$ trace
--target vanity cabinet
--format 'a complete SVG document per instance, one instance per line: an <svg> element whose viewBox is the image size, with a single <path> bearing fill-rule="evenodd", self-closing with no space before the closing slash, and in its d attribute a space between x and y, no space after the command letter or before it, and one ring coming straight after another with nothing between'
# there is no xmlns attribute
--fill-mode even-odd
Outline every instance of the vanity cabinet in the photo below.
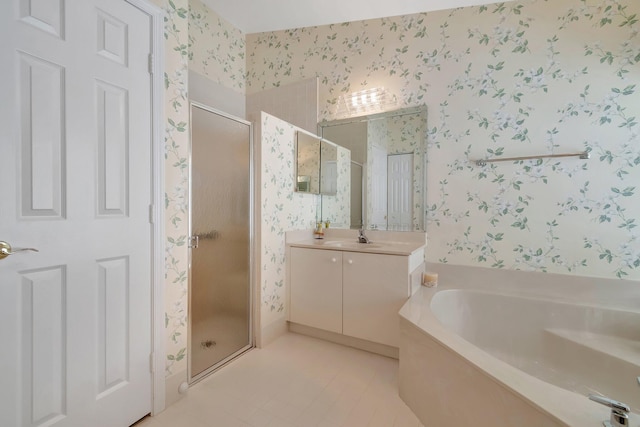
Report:
<svg viewBox="0 0 640 427"><path fill-rule="evenodd" d="M292 322L342 334L342 253L338 251L300 248L291 248L290 259L290 318Z"/></svg>
<svg viewBox="0 0 640 427"><path fill-rule="evenodd" d="M295 323L395 347L399 347L399 324L398 311L419 285L423 268L424 251L420 250L410 255L396 255L291 247L290 258L290 321Z"/></svg>
<svg viewBox="0 0 640 427"><path fill-rule="evenodd" d="M343 294L343 334L399 348L400 337L398 312L411 294L409 279L410 274L407 256L349 252L343 252L342 286Z"/></svg>

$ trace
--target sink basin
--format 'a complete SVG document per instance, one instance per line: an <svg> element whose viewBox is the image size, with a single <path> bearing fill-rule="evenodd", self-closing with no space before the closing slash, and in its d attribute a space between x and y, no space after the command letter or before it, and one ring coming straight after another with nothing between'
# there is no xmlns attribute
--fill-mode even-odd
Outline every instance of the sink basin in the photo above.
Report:
<svg viewBox="0 0 640 427"><path fill-rule="evenodd" d="M331 250L340 250L350 252L356 252L403 255L411 255L417 250L425 246L419 241L411 241L403 242L383 240L377 240L373 243L360 243L354 238L335 236L325 239L302 240L298 242L291 242L287 244L296 247L302 247Z"/></svg>
<svg viewBox="0 0 640 427"><path fill-rule="evenodd" d="M384 246L380 244L370 243L363 243L348 241L326 241L321 245L328 246L344 248L353 249L371 249L380 248Z"/></svg>

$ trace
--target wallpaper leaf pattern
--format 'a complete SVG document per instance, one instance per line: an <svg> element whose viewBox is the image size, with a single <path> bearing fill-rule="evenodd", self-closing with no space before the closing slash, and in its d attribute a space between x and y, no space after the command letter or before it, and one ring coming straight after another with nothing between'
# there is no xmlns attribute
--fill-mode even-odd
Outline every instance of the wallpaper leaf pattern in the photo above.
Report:
<svg viewBox="0 0 640 427"><path fill-rule="evenodd" d="M639 204L640 146L638 131L640 76L640 3L634 0L527 0L381 19L247 35L247 93L251 93L312 77L320 78L320 120L334 120L341 95L381 85L398 99L398 108L425 105L430 109L427 142L427 230L429 237L428 260L448 263L606 277L640 279ZM509 162L477 167L472 159L586 151L591 153L591 160L570 159Z"/></svg>
<svg viewBox="0 0 640 427"><path fill-rule="evenodd" d="M160 7L164 9L165 66L164 73L165 99L165 195L164 199L165 219L165 305L166 355L165 376L186 370L187 308L187 293L188 289L187 268L188 263L187 240L188 229L187 220L188 198L188 157L189 147L188 124L189 117L187 88L188 84L188 49L187 44L188 0L152 0Z"/></svg>
<svg viewBox="0 0 640 427"><path fill-rule="evenodd" d="M286 122L263 112L260 119L261 131L261 157L260 168L262 186L261 191L261 260L260 283L261 307L261 325L265 326L282 319L286 316L285 263L285 232L291 230L312 229L315 223L318 200L321 196L294 192L294 166L296 135L297 128Z"/></svg>
<svg viewBox="0 0 640 427"><path fill-rule="evenodd" d="M187 88L188 84L188 48L187 43L188 25L188 2L184 0L169 0L162 5L165 9L165 90L165 113L166 117L165 138L165 219L166 223L165 286L165 327L167 331L167 345L166 376L186 369L187 318L187 305L188 279L187 275L188 261L187 237L188 233L188 164L189 142L188 128L189 112Z"/></svg>
<svg viewBox="0 0 640 427"><path fill-rule="evenodd" d="M166 224L165 287L165 327L167 332L166 349L167 354L166 376L187 370L188 278L188 185L189 127L188 70L192 69L230 88L243 92L245 79L245 38L240 31L231 26L197 0L154 0L165 12L165 113L166 117L165 134L165 186L166 190L164 203Z"/></svg>
<svg viewBox="0 0 640 427"><path fill-rule="evenodd" d="M188 69L193 69L232 89L243 91L245 70L245 39L242 34L196 0L152 0L165 10L165 113L166 117L165 132L165 231L166 235L165 274L165 326L167 335L166 344L166 376L187 370L188 278L188 181L189 133Z"/></svg>
<svg viewBox="0 0 640 427"><path fill-rule="evenodd" d="M398 100L398 108L425 105L429 108L427 183L428 256L431 261L608 277L640 279L639 189L640 153L638 131L640 76L639 3L634 0L530 0L245 36L197 0L153 0L165 10L166 67L164 77L166 93L165 155L166 159L166 291L167 375L186 369L187 302L188 110L187 83L189 68L231 89L251 93L317 76L320 82L320 120L334 119L341 94L382 85ZM267 158L275 163L265 165L264 234L262 291L263 323L282 318L284 309L284 230L312 227L319 197L292 193L286 187L293 184L288 169L275 166L288 164L290 126L267 116L262 118L266 130ZM507 163L478 168L469 160L486 157L583 151L592 153L589 161L550 160Z"/></svg>
<svg viewBox="0 0 640 427"><path fill-rule="evenodd" d="M246 61L245 54L246 50L245 37L242 32L221 18L198 0L189 0L189 68L194 71L228 88L244 93L245 87Z"/></svg>

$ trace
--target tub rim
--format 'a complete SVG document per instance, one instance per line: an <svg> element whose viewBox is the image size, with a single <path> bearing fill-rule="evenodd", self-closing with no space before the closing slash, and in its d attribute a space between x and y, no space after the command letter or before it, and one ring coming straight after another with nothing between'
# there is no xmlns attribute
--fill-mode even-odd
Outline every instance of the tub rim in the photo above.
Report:
<svg viewBox="0 0 640 427"><path fill-rule="evenodd" d="M537 292L524 290L504 290L506 289L494 290L483 288L479 289L459 286L453 287L442 286L434 288L434 292L430 300L430 309L432 300L438 293L466 293L492 295L522 299L542 301L560 305L568 305L612 311L624 313L640 314L640 306L634 307L624 307L614 306L611 302L607 303L601 303L573 300L569 297L560 298L554 295L554 297ZM424 286L423 289L430 289Z"/></svg>
<svg viewBox="0 0 640 427"><path fill-rule="evenodd" d="M496 383L523 399L529 404L559 421L570 426L601 426L603 420L608 420L610 412L608 408L591 401L585 396L566 390L537 378L493 356L463 338L443 325L431 310L431 301L436 294L443 291L460 291L504 295L518 298L541 299L537 294L528 292L504 292L504 290L471 289L463 286L443 286L432 288L421 287L403 306L399 312L402 324L407 324L451 351L457 353L464 361ZM634 426L640 423L640 415L632 413L630 419ZM557 301L550 297L545 299L552 302L569 304L569 300ZM606 304L606 309L617 309ZM604 308L599 304L597 308ZM632 310L636 314L640 311Z"/></svg>

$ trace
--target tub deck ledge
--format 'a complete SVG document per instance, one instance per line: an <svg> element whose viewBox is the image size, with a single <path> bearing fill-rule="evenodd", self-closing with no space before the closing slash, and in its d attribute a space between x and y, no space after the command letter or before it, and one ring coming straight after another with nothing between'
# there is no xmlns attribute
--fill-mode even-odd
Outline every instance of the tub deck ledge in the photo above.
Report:
<svg viewBox="0 0 640 427"><path fill-rule="evenodd" d="M602 421L609 419L609 409L590 400L585 396L563 389L532 376L496 358L457 335L441 324L431 310L431 300L436 293L452 288L442 285L438 288L421 287L405 304L399 312L401 325L400 364L399 382L401 397L425 425L448 425L452 411L462 415L457 425L473 425L478 426L505 425L522 427L559 426L602 427ZM635 341L614 337L577 334L573 331L551 328L548 332L598 351L605 350L617 357L637 363L640 344ZM640 415L632 413L630 417L630 426L640 427Z"/></svg>

